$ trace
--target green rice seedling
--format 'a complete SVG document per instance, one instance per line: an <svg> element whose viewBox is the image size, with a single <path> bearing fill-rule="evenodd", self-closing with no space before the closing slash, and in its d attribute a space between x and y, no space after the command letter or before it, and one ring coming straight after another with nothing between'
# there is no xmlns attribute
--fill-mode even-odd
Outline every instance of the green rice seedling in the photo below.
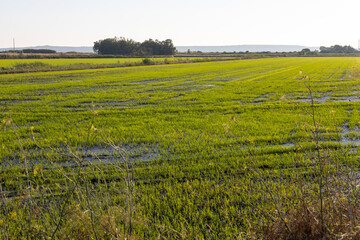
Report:
<svg viewBox="0 0 360 240"><path fill-rule="evenodd" d="M251 235L255 229L265 230L264 226L280 228L282 222L297 219L301 211L291 211L305 202L295 201L304 195L313 215L320 206L318 199L319 182L311 184L313 179L318 179L319 168L313 134L313 121L306 112L314 111L322 119L316 120L321 157L332 164L322 170L331 177L323 178L323 209L328 209L332 202L328 190L328 182L337 183L335 190L346 186L356 196L356 188L352 181L340 184L338 175L348 179L353 175L345 171L349 166L358 164L357 152L359 117L357 109L360 103L358 97L359 79L352 74L353 67L360 64L358 58L282 58L203 62L114 68L109 68L4 74L0 74L0 181L1 189L0 233L2 238L9 236L48 238L83 238L113 239L126 237L143 239L164 238L206 239L235 239ZM65 60L55 59L44 64L75 65L117 64L116 59ZM133 177L127 184L124 179L127 169L116 150L107 144L107 137L118 147L125 149L132 164L128 172ZM307 89L293 76L300 71L309 73L312 81L313 107ZM22 156L28 160L28 177ZM28 178L32 185L32 192L28 191ZM33 199L31 207L27 204L29 196ZM324 211L323 218L325 223L329 215ZM356 204L355 198L348 198L352 205ZM266 189L276 194L271 197ZM350 220L356 222L355 214Z"/></svg>

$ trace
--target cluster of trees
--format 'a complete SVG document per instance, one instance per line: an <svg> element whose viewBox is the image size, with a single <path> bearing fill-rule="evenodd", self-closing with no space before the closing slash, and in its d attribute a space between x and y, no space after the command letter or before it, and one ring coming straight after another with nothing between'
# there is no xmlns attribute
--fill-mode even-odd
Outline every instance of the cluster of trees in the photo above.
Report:
<svg viewBox="0 0 360 240"><path fill-rule="evenodd" d="M317 50L313 51L312 52L309 48L306 48L302 49L299 53L299 55L306 56L311 55L315 55L319 52Z"/></svg>
<svg viewBox="0 0 360 240"><path fill-rule="evenodd" d="M349 45L350 46L346 46L334 45L335 46L327 47L321 46L320 49L320 53L354 53L358 52L358 51Z"/></svg>
<svg viewBox="0 0 360 240"><path fill-rule="evenodd" d="M101 54L124 55L131 55L135 56L136 55L140 56L163 55L174 55L176 50L173 44L171 38L163 41L149 39L141 43L135 41L131 39L122 38L114 38L109 38L95 42L93 48L94 52Z"/></svg>

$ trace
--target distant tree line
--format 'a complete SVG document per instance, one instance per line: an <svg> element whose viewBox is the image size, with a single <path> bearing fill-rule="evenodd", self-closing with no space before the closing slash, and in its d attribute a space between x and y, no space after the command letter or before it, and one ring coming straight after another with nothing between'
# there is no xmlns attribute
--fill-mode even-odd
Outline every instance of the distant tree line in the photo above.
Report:
<svg viewBox="0 0 360 240"><path fill-rule="evenodd" d="M167 39L163 41L149 39L141 43L135 41L131 39L127 39L122 37L118 38L109 38L101 40L94 42L93 51L99 54L126 55L140 56L163 55L174 55L176 49L173 44L171 39Z"/></svg>
<svg viewBox="0 0 360 240"><path fill-rule="evenodd" d="M47 49L23 49L22 52L25 53L40 53L49 54L56 53L56 51L55 50Z"/></svg>
<svg viewBox="0 0 360 240"><path fill-rule="evenodd" d="M12 53L34 53L51 54L56 53L56 51L55 50L47 49L24 49L20 50L9 50L5 52Z"/></svg>
<svg viewBox="0 0 360 240"><path fill-rule="evenodd" d="M352 47L351 46L347 46L336 45L329 47L320 46L320 53L357 53L358 51Z"/></svg>

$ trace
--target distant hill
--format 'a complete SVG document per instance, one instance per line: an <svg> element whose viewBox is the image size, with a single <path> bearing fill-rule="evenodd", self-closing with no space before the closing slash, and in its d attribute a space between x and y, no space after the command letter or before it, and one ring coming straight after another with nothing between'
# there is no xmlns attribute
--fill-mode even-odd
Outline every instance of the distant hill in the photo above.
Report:
<svg viewBox="0 0 360 240"><path fill-rule="evenodd" d="M177 46L176 49L180 52L186 52L189 48L191 51L212 52L247 52L245 51L254 52L289 52L300 51L305 48L308 48L313 51L315 50L319 50L319 47L311 47L296 45L229 45L227 46Z"/></svg>
<svg viewBox="0 0 360 240"><path fill-rule="evenodd" d="M212 52L247 52L245 51L254 52L267 52L265 51L274 52L289 52L300 51L305 48L309 48L311 50L319 50L319 47L311 47L296 45L229 45L227 46L177 46L176 49L180 52L186 52L189 48L191 51ZM70 52L72 51L82 53L93 53L93 47L87 46L74 47L70 46L55 46L43 45L45 46L26 47L16 48L16 50L27 49L49 49L54 50L57 52ZM0 48L0 51L12 50L12 48Z"/></svg>
<svg viewBox="0 0 360 240"><path fill-rule="evenodd" d="M16 48L16 50L29 49L47 49L54 50L57 52L73 52L71 51L82 53L93 53L93 49L92 47L84 46L77 47L67 46L54 46L44 45L44 46L26 47ZM11 50L14 48L0 48L0 51L6 51Z"/></svg>

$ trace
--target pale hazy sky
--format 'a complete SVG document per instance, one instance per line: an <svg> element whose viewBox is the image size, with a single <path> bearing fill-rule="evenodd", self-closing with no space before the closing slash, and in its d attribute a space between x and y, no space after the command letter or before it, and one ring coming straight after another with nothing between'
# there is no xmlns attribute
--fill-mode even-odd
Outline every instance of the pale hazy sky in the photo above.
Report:
<svg viewBox="0 0 360 240"><path fill-rule="evenodd" d="M292 44L310 46L328 46L336 44L351 45L357 48L360 37L360 0L188 0L176 1L172 0L0 0L0 47L12 47L13 37L17 47L44 45L73 46L92 46L95 41L113 36L131 38L137 41L142 41L149 38L163 40L168 38L172 39L175 45L227 45L250 44Z"/></svg>

